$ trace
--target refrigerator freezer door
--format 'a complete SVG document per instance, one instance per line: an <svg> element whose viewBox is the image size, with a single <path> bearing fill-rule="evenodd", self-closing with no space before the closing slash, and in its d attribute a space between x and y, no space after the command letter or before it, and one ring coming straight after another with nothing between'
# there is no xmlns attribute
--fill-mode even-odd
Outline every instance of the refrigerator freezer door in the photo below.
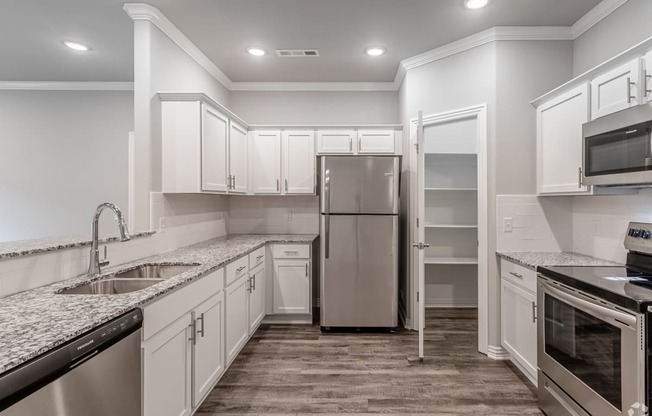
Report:
<svg viewBox="0 0 652 416"><path fill-rule="evenodd" d="M328 156L321 159L321 212L335 214L398 214L399 204L399 186L400 166L398 157L386 157L368 156L364 157Z"/></svg>
<svg viewBox="0 0 652 416"><path fill-rule="evenodd" d="M330 327L396 327L398 318L398 247L397 243L398 227L398 216L390 215L330 215L321 215L321 236L328 234L328 239L324 239L321 245L321 326ZM324 257L328 249L328 258Z"/></svg>

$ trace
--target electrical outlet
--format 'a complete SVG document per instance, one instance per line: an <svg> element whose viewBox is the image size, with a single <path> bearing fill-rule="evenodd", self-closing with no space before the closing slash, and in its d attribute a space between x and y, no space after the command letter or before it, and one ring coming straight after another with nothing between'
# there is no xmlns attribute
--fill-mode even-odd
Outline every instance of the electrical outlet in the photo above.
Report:
<svg viewBox="0 0 652 416"><path fill-rule="evenodd" d="M288 221L292 221L293 219L293 215L292 210L288 210L287 213L287 219Z"/></svg>
<svg viewBox="0 0 652 416"><path fill-rule="evenodd" d="M505 233L509 233L513 232L513 219L510 217L504 217L504 231Z"/></svg>
<svg viewBox="0 0 652 416"><path fill-rule="evenodd" d="M595 236L600 236L601 234L601 224L600 220L596 219L594 219L592 224L593 234Z"/></svg>

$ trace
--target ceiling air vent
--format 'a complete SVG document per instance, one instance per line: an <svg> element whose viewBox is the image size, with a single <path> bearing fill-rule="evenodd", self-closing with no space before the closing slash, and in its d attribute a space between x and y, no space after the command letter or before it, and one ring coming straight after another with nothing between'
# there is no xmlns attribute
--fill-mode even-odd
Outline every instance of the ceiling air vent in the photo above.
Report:
<svg viewBox="0 0 652 416"><path fill-rule="evenodd" d="M317 57L320 56L318 50L313 49L311 50L276 50L278 57Z"/></svg>

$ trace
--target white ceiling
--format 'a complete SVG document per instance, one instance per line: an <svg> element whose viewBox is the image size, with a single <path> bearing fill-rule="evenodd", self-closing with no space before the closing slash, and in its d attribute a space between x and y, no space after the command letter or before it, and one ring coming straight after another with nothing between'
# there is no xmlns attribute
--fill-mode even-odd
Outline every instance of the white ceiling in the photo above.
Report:
<svg viewBox="0 0 652 416"><path fill-rule="evenodd" d="M399 61L495 26L570 26L600 2L600 0L493 0L487 8L473 11L464 9L460 0L145 0L156 7L189 38L233 81L285 82L298 81L393 81ZM0 81L133 81L133 23L122 9L122 0L2 0L0 19ZM277 48L288 49L319 48L320 58L278 58L273 52ZM73 53L60 44L63 39L77 40L91 45L94 49L88 54ZM373 59L362 52L369 45L380 45L388 49L385 56ZM250 45L262 46L272 52L264 58L250 57L245 50Z"/></svg>

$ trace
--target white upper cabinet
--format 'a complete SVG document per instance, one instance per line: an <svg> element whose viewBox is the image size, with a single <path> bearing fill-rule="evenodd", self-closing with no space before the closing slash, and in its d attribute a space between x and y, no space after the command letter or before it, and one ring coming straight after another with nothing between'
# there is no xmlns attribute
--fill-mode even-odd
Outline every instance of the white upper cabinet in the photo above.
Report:
<svg viewBox="0 0 652 416"><path fill-rule="evenodd" d="M284 131L282 135L282 160L283 194L315 194L315 135L313 131Z"/></svg>
<svg viewBox="0 0 652 416"><path fill-rule="evenodd" d="M652 52L648 52L643 59L643 72L641 76L641 81L642 85L640 90L641 92L642 100L640 101L647 102L652 101Z"/></svg>
<svg viewBox="0 0 652 416"><path fill-rule="evenodd" d="M229 179L230 183L229 190L230 193L246 193L248 190L248 168L247 145L247 129L232 121L230 123L229 148Z"/></svg>
<svg viewBox="0 0 652 416"><path fill-rule="evenodd" d="M639 104L640 70L640 58L635 58L614 69L610 70L595 77L591 82L591 118L592 120Z"/></svg>
<svg viewBox="0 0 652 416"><path fill-rule="evenodd" d="M252 134L252 148L253 178L253 193L260 194L281 194L281 135L280 131L254 131Z"/></svg>
<svg viewBox="0 0 652 416"><path fill-rule="evenodd" d="M395 153L395 132L392 130L361 130L356 134L358 135L357 152L359 154L391 154Z"/></svg>
<svg viewBox="0 0 652 416"><path fill-rule="evenodd" d="M202 191L213 191L226 192L228 187L227 180L227 151L228 127L229 122L228 118L206 104L202 104L202 147L201 152L202 156L201 160L202 180Z"/></svg>
<svg viewBox="0 0 652 416"><path fill-rule="evenodd" d="M580 194L590 191L587 187L581 186L582 148L582 125L588 121L589 114L588 105L588 85L585 83L540 105L537 110L537 189L539 195L548 194Z"/></svg>
<svg viewBox="0 0 652 416"><path fill-rule="evenodd" d="M357 135L355 131L351 130L323 130L318 132L318 153L323 154L354 154L354 145Z"/></svg>

